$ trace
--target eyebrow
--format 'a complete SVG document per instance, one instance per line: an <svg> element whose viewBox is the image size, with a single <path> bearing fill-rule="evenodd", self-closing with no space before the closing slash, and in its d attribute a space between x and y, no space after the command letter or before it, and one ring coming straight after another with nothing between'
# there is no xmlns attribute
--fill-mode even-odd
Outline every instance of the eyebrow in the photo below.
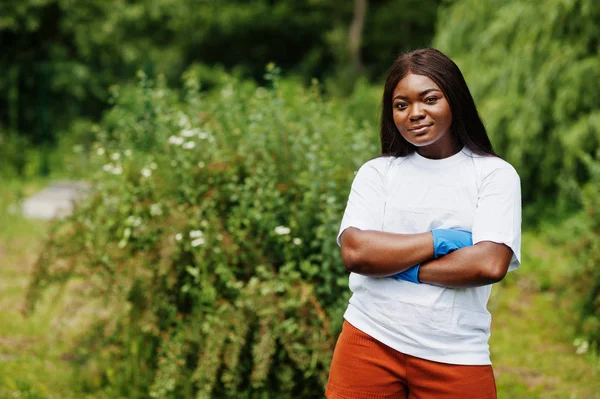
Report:
<svg viewBox="0 0 600 399"><path fill-rule="evenodd" d="M434 91L441 92L440 90L434 88L431 88L424 90L419 93L419 97L421 97L429 93ZM393 100L400 99L408 100L408 97L400 95L398 95L394 97Z"/></svg>

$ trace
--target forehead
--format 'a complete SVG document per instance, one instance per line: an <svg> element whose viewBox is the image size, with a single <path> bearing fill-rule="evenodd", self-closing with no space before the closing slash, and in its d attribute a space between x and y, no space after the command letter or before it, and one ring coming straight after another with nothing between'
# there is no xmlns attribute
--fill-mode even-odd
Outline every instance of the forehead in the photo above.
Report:
<svg viewBox="0 0 600 399"><path fill-rule="evenodd" d="M424 75L414 74L410 73L398 82L395 89L393 93L393 97L397 95L417 95L422 92L429 89L434 89L442 91L440 87L431 79Z"/></svg>

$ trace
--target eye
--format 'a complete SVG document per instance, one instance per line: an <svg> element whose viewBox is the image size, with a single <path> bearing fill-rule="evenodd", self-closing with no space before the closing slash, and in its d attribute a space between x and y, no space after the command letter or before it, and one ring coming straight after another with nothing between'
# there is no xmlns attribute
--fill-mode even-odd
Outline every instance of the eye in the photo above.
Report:
<svg viewBox="0 0 600 399"><path fill-rule="evenodd" d="M425 102L428 104L433 104L439 99L436 97L429 97L425 99Z"/></svg>
<svg viewBox="0 0 600 399"><path fill-rule="evenodd" d="M407 104L405 103L400 102L395 104L395 108L400 109L398 110L403 110L407 108Z"/></svg>

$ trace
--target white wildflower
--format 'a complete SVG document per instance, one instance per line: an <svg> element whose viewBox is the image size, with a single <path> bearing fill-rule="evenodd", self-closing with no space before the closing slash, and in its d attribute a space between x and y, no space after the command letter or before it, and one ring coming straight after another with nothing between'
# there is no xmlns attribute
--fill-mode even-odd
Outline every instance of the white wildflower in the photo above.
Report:
<svg viewBox="0 0 600 399"><path fill-rule="evenodd" d="M585 341L577 348L576 353L580 355L586 353L588 349L589 345L587 341Z"/></svg>
<svg viewBox="0 0 600 399"><path fill-rule="evenodd" d="M175 240L178 241L180 241L183 237L181 233L177 233L175 236Z"/></svg>
<svg viewBox="0 0 600 399"><path fill-rule="evenodd" d="M111 172L115 175L120 175L122 172L122 168L118 166L117 166L113 168Z"/></svg>
<svg viewBox="0 0 600 399"><path fill-rule="evenodd" d="M302 241L300 238L297 237L293 239L293 244L297 245L301 245Z"/></svg>
<svg viewBox="0 0 600 399"><path fill-rule="evenodd" d="M201 237L196 239L191 242L192 247L196 247L200 245L203 245L205 242L204 238Z"/></svg>
<svg viewBox="0 0 600 399"><path fill-rule="evenodd" d="M225 98L228 98L232 96L233 94L233 90L232 86L228 86L221 90L221 96Z"/></svg>
<svg viewBox="0 0 600 399"><path fill-rule="evenodd" d="M101 147L97 149L97 155L101 155L100 156L104 155L105 151L104 148Z"/></svg>
<svg viewBox="0 0 600 399"><path fill-rule="evenodd" d="M201 230L192 230L194 231L190 231L190 238L196 238L203 237L204 234L203 233Z"/></svg>
<svg viewBox="0 0 600 399"><path fill-rule="evenodd" d="M151 164L149 165L151 169L156 170L157 168L157 164L155 162L151 162L153 163L149 163Z"/></svg>
<svg viewBox="0 0 600 399"><path fill-rule="evenodd" d="M115 161L120 159L120 154L118 153L113 153L111 157L112 160L116 160Z"/></svg>
<svg viewBox="0 0 600 399"><path fill-rule="evenodd" d="M192 129L183 129L181 132L181 136L186 137L186 138L193 137L195 135L195 131Z"/></svg>
<svg viewBox="0 0 600 399"><path fill-rule="evenodd" d="M589 342L586 340L579 338L575 340L574 344L577 348L576 350L576 354L580 355L584 354L588 351L589 347Z"/></svg>
<svg viewBox="0 0 600 399"><path fill-rule="evenodd" d="M191 142L185 142L187 143L183 144L183 148L186 149L193 149L195 146L196 145L195 142L189 141Z"/></svg>
<svg viewBox="0 0 600 399"><path fill-rule="evenodd" d="M199 162L198 163L198 167L200 168L204 168L205 164L205 163L201 161Z"/></svg>
<svg viewBox="0 0 600 399"><path fill-rule="evenodd" d="M209 138L209 134L206 132L199 132L198 135L199 139L203 140Z"/></svg>
<svg viewBox="0 0 600 399"><path fill-rule="evenodd" d="M183 144L184 140L183 138L176 136L170 136L168 140L169 143L173 145L179 145Z"/></svg>
<svg viewBox="0 0 600 399"><path fill-rule="evenodd" d="M151 169L147 168L143 168L141 171L142 176L146 178L150 177L152 174L152 173Z"/></svg>
<svg viewBox="0 0 600 399"><path fill-rule="evenodd" d="M103 171L107 172L111 172L113 170L114 166L112 163L109 163L103 166Z"/></svg>
<svg viewBox="0 0 600 399"><path fill-rule="evenodd" d="M179 126L181 127L185 127L189 125L189 121L188 117L184 113L180 113L180 117L178 123Z"/></svg>
<svg viewBox="0 0 600 399"><path fill-rule="evenodd" d="M276 234L281 235L286 235L290 233L290 228L283 226L277 226L274 230Z"/></svg>
<svg viewBox="0 0 600 399"><path fill-rule="evenodd" d="M201 226L204 227L208 226L208 222L206 220L202 220L200 223Z"/></svg>
<svg viewBox="0 0 600 399"><path fill-rule="evenodd" d="M130 149L126 149L128 150L125 150L124 154L126 155L124 156L131 157L132 155L132 151Z"/></svg>
<svg viewBox="0 0 600 399"><path fill-rule="evenodd" d="M151 216L159 216L163 214L162 208L160 204L156 203L155 203L150 206L150 212Z"/></svg>
<svg viewBox="0 0 600 399"><path fill-rule="evenodd" d="M142 224L142 220L141 218L136 216L130 215L126 220L126 225L134 227L138 227Z"/></svg>

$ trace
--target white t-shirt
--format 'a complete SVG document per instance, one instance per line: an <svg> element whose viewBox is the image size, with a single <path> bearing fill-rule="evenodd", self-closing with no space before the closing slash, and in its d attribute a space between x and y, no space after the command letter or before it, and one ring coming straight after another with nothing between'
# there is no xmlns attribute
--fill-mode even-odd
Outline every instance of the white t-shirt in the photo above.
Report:
<svg viewBox="0 0 600 399"><path fill-rule="evenodd" d="M472 232L473 242L490 241L507 245L514 252L508 271L516 269L520 264L521 224L521 200L519 175L511 165L498 157L474 155L466 146L462 151L448 158L436 160L425 158L416 153L403 157L380 157L366 162L359 170L354 179L337 240L339 246L341 233L350 226L365 230L375 230L393 233L421 233L436 229L459 229ZM429 360L451 364L480 365L490 364L488 340L490 333L491 316L486 307L491 291L491 285L472 288L455 289L426 284L416 284L392 278L368 277L351 272L349 286L353 293L344 317L351 324L386 345L403 353Z"/></svg>

